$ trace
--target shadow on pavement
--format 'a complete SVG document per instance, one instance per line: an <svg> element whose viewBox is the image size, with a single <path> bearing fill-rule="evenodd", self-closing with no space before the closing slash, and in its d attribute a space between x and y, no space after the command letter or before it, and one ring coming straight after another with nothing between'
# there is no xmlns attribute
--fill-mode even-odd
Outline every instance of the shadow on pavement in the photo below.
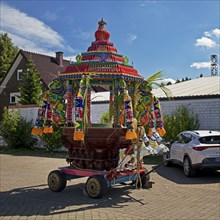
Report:
<svg viewBox="0 0 220 220"><path fill-rule="evenodd" d="M61 192L56 193L49 190L47 184L22 188L14 189L10 191L4 192L0 192L0 216L35 216L60 215L66 213L70 213L98 208L121 208L127 206L127 202L137 202L141 205L145 205L142 200L138 200L129 195L130 191L135 188L132 186L125 186L117 185L109 189L109 192L100 199L92 199L87 196L84 191L85 185L84 183L77 184L68 186Z"/></svg>
<svg viewBox="0 0 220 220"><path fill-rule="evenodd" d="M155 172L162 177L167 179L178 184L205 184L220 183L220 172L216 171L208 170L199 171L195 177L186 177L183 172L183 168L179 166L175 165L174 165L171 167L159 166L161 167L157 168ZM151 168L155 168L155 165L154 167Z"/></svg>

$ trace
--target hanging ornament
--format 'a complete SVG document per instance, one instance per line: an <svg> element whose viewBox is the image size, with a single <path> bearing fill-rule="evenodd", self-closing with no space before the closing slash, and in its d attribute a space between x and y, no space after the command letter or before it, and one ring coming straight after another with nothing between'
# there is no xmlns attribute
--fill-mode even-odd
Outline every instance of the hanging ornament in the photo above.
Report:
<svg viewBox="0 0 220 220"><path fill-rule="evenodd" d="M83 98L81 92L79 91L76 98L75 99L75 125L74 138L72 138L76 141L80 141L84 139L83 124Z"/></svg>

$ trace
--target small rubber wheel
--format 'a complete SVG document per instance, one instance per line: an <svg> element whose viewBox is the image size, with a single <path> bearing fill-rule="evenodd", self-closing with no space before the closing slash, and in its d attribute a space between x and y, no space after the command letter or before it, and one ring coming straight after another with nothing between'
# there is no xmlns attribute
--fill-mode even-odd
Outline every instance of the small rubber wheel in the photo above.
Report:
<svg viewBox="0 0 220 220"><path fill-rule="evenodd" d="M186 156L184 159L183 163L183 167L185 176L190 177L192 177L196 175L196 172L192 167L190 158Z"/></svg>
<svg viewBox="0 0 220 220"><path fill-rule="evenodd" d="M168 160L168 154L167 153L163 153L163 158L164 166L168 167L172 166L172 162Z"/></svg>
<svg viewBox="0 0 220 220"><path fill-rule="evenodd" d="M59 192L63 190L66 186L67 181L66 178L65 174L63 173L59 170L53 170L55 171L51 171L48 176L48 185L50 190L55 192Z"/></svg>
<svg viewBox="0 0 220 220"><path fill-rule="evenodd" d="M89 197L96 199L100 198L106 193L107 189L107 183L104 177L99 175L96 175L89 177L86 183L86 191Z"/></svg>

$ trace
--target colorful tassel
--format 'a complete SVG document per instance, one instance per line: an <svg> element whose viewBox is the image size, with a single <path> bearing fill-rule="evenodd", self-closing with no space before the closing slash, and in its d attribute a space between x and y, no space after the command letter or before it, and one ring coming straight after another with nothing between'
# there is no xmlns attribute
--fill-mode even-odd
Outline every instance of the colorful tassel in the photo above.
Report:
<svg viewBox="0 0 220 220"><path fill-rule="evenodd" d="M31 134L34 135L38 136L42 136L43 134L43 130L40 128L36 127L35 126L32 130Z"/></svg>
<svg viewBox="0 0 220 220"><path fill-rule="evenodd" d="M127 130L126 134L126 138L125 136L126 140L132 140L137 139L137 133L133 130Z"/></svg>
<svg viewBox="0 0 220 220"><path fill-rule="evenodd" d="M159 135L162 137L166 134L166 130L162 127L163 128L158 128L156 129Z"/></svg>
<svg viewBox="0 0 220 220"><path fill-rule="evenodd" d="M53 127L52 126L46 127L48 126L44 127L43 132L43 133L47 134L51 134L54 133Z"/></svg>
<svg viewBox="0 0 220 220"><path fill-rule="evenodd" d="M80 141L84 140L84 132L82 131L75 131L74 134L74 138L72 138L76 141Z"/></svg>

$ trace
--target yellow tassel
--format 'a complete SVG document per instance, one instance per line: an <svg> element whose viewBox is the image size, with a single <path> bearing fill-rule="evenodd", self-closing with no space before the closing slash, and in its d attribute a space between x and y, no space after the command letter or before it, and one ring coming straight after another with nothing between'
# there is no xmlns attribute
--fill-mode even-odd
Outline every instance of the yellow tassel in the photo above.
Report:
<svg viewBox="0 0 220 220"><path fill-rule="evenodd" d="M132 140L137 139L137 133L133 130L128 130L126 133L126 140Z"/></svg>
<svg viewBox="0 0 220 220"><path fill-rule="evenodd" d="M158 143L157 142L150 139L149 138L149 143L150 147L154 148L158 146Z"/></svg>
<svg viewBox="0 0 220 220"><path fill-rule="evenodd" d="M166 133L166 131L163 127L162 129L158 128L156 129L158 133L162 138Z"/></svg>
<svg viewBox="0 0 220 220"><path fill-rule="evenodd" d="M40 128L34 127L32 130L31 134L34 135L42 136L43 134L43 130Z"/></svg>
<svg viewBox="0 0 220 220"><path fill-rule="evenodd" d="M51 127L45 127L44 126L43 133L47 134L51 134L54 133L53 128Z"/></svg>
<svg viewBox="0 0 220 220"><path fill-rule="evenodd" d="M80 141L84 140L84 132L82 131L75 131L74 134L74 138L72 138L76 141Z"/></svg>
<svg viewBox="0 0 220 220"><path fill-rule="evenodd" d="M77 96L78 98L82 98L82 95L80 91L78 91Z"/></svg>

